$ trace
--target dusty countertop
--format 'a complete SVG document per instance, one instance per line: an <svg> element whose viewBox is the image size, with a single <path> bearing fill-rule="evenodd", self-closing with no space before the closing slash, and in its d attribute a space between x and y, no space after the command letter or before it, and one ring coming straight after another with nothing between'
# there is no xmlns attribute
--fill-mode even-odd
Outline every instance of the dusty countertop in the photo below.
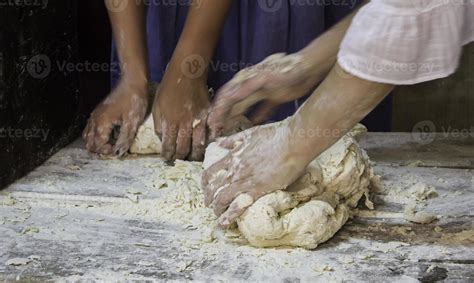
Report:
<svg viewBox="0 0 474 283"><path fill-rule="evenodd" d="M474 278L474 216L474 142L472 138L456 139L440 135L428 143L420 143L410 134L374 134L368 135L362 143L374 163L375 173L382 176L381 187L372 195L377 209L371 212L364 208L332 239L312 251L300 249L259 249L229 241L212 233L211 228L195 227L209 215L197 217L189 209L181 214L175 212L194 205L186 193L170 200L188 174L199 174L200 164L169 167L158 157L128 158L124 160L100 160L86 152L80 140L59 152L44 164L0 193L0 279L45 280L156 280L257 281L311 282L318 281L432 281L445 279L460 282L472 282ZM438 215L438 221L423 225L411 223L403 219L404 200L396 196L418 184L434 188L439 195L423 201L422 205L426 211ZM160 178L169 181L159 183Z"/></svg>

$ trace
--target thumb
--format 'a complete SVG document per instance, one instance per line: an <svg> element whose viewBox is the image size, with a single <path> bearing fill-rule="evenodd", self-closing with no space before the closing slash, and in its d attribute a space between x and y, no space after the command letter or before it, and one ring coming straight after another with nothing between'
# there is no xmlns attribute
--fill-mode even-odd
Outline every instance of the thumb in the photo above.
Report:
<svg viewBox="0 0 474 283"><path fill-rule="evenodd" d="M223 227L228 227L235 222L238 217L244 213L247 208L251 206L254 202L254 198L249 194L245 193L240 195L236 198L234 200L230 205L228 209L219 217L219 225Z"/></svg>

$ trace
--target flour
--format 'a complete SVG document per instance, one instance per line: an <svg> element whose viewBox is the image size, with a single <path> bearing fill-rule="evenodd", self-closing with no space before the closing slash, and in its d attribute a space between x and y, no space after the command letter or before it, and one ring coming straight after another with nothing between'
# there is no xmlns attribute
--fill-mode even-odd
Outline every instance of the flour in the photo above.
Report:
<svg viewBox="0 0 474 283"><path fill-rule="evenodd" d="M306 173L284 191L278 191L263 197L255 202L237 221L239 230L242 235L232 236L232 241L243 242L242 236L252 245L259 247L286 246L302 247L313 250L319 244L331 238L345 223L349 218L351 208L355 207L362 196L367 193L373 173L368 156L358 145L356 139L361 137L366 131L365 127L359 125L307 166ZM157 165L153 188L169 188L169 193L162 198L153 202L146 200L139 200L138 196L134 195L131 201L118 204L115 208L107 207L119 213L152 216L164 221L169 220L182 222L184 228L198 230L203 237L204 242L212 241L217 237L230 234L218 230L216 219L212 211L204 206L200 183L203 168L207 169L228 154L228 150L221 148L214 143L207 148L204 164L178 161L175 168ZM145 154L161 152L161 144L154 131L152 117L149 117L139 130L131 152ZM246 195L241 195L230 205L250 205L254 200L248 200ZM134 207L135 202L140 204Z"/></svg>
<svg viewBox="0 0 474 283"><path fill-rule="evenodd" d="M277 191L262 197L246 210L237 221L239 230L251 245L258 247L291 246L312 249L333 236L348 220L350 209L356 206L360 198L368 192L369 184L373 174L367 154L358 145L354 137L361 134L363 130L358 125L357 130L343 137L334 145L309 164L306 173L284 191ZM205 168L209 167L227 154L227 150L219 147L215 144L211 144L206 153ZM231 206L239 205L245 194L236 198Z"/></svg>
<svg viewBox="0 0 474 283"><path fill-rule="evenodd" d="M384 182L384 184L377 187L377 192L380 193L382 199L386 201L403 204L421 203L426 201L429 199L437 197L438 193L434 187L422 182L419 182L417 178L409 176L404 176L396 183Z"/></svg>

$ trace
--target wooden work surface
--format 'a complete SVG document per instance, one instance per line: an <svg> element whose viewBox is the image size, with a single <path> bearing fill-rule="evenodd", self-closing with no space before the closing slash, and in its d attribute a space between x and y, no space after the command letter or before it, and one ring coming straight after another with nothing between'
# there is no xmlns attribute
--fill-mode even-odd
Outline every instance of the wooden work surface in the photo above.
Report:
<svg viewBox="0 0 474 283"><path fill-rule="evenodd" d="M426 201L426 210L437 214L440 218L436 222L424 225L411 223L402 218L403 205L389 201L381 195L374 194L376 213L369 213L361 208L360 215L353 218L330 240L312 251L297 249L260 249L229 243L211 253L213 242L193 250L183 248L183 243L192 235L182 227L163 222L147 221L98 213L87 208L125 198L130 188L143 188L143 197L152 200L160 197L159 193L143 181L149 173L142 163L163 162L155 156L122 160L100 160L87 153L79 140L62 150L40 167L2 192L3 198L0 203L0 280L64 280L77 281L98 279L108 281L149 280L252 281L287 282L350 281L431 282L441 280L452 282L474 282L474 141L473 137L453 138L439 135L429 143L418 143L411 134L389 134L371 133L361 143L375 163L375 171L387 184L398 184L407 181L421 182L436 188L438 197ZM14 258L28 259L24 265L15 266L4 264ZM74 206L61 206L60 204L74 201ZM12 198L17 202L7 203Z"/></svg>

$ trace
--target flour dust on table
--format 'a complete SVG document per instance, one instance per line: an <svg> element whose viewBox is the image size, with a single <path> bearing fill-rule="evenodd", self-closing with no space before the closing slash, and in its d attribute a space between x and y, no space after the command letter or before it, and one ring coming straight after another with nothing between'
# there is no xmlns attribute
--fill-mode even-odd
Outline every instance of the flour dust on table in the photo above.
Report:
<svg viewBox="0 0 474 283"><path fill-rule="evenodd" d="M205 231L207 235L214 239L214 234L227 235L226 239L261 247L287 246L314 249L321 243L327 241L343 226L350 217L351 209L355 207L363 196L368 194L373 173L368 156L359 146L356 140L366 132L366 128L359 124L351 132L344 136L334 145L309 164L304 174L294 183L285 190L276 191L261 198L251 205L237 221L237 229L216 234L217 218L211 217L212 211L204 206L200 179L203 168L207 168L228 154L227 150L219 147L214 143L209 145L206 151L206 156L201 168L196 162L177 161L175 169L165 170L159 178L162 183L167 183L172 176L167 176L168 171L179 171L191 179L184 178L182 182L175 182L177 186L167 194L166 201L157 205L171 215L170 219L185 219L184 215L192 215L192 225L199 230ZM141 154L160 153L157 147L159 139L154 133L153 126L148 119L140 129L135 140L132 152ZM246 195L240 195L235 201L245 201ZM179 205L172 205L177 199L186 202ZM194 174L185 174L187 166ZM185 188L185 196L183 199L183 191L179 188ZM200 218L198 214L206 215ZM211 234L208 230L214 230Z"/></svg>

